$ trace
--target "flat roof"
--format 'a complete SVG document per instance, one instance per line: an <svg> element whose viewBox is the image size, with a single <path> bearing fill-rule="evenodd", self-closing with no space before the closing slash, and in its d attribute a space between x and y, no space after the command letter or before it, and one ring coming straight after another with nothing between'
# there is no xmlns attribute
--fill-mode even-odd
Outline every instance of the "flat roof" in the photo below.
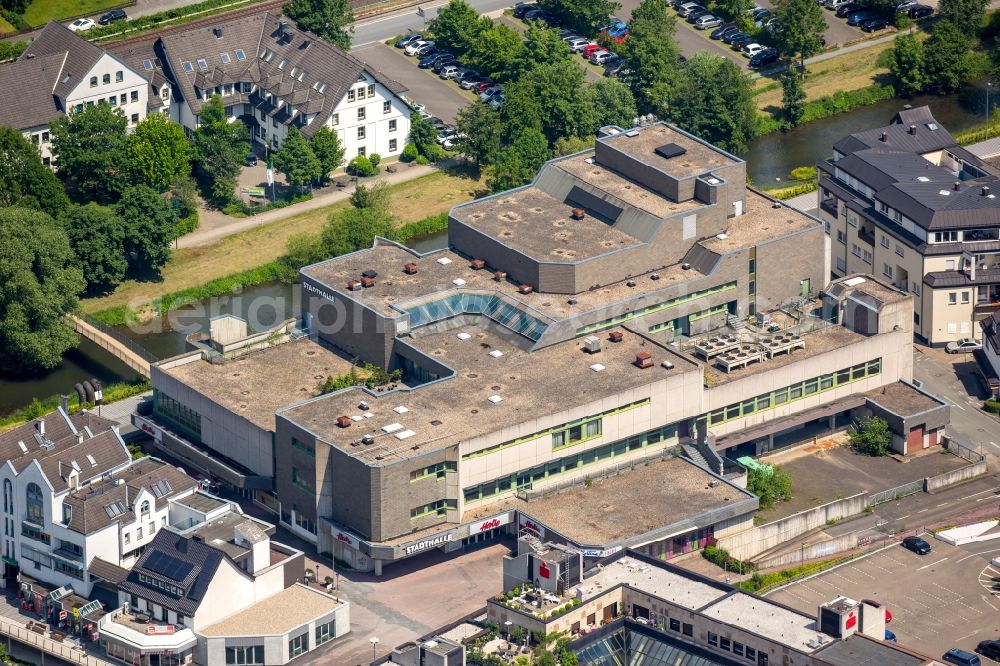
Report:
<svg viewBox="0 0 1000 666"><path fill-rule="evenodd" d="M725 238L711 237L701 241L701 245L710 250L719 254L724 254L744 248L765 243L769 241L812 228L822 228L822 224L819 220L780 201L776 201L757 191L747 188L744 214L729 220L724 234Z"/></svg>
<svg viewBox="0 0 1000 666"><path fill-rule="evenodd" d="M320 619L345 604L332 596L301 584L298 583L218 622L201 629L199 633L208 637L267 636L284 635L312 621Z"/></svg>
<svg viewBox="0 0 1000 666"><path fill-rule="evenodd" d="M740 592L736 592L701 610L703 615L747 630L778 643L806 653L813 653L816 649L814 642L819 632L814 618L768 600Z"/></svg>
<svg viewBox="0 0 1000 666"><path fill-rule="evenodd" d="M235 560L248 553L249 549L234 543L236 526L247 522L251 523L267 534L272 534L276 531L274 526L241 513L231 511L216 519L203 523L188 534L199 537L204 543L225 553Z"/></svg>
<svg viewBox="0 0 1000 666"><path fill-rule="evenodd" d="M947 403L934 398L913 386L904 382L899 381L868 392L864 394L873 401L897 415L905 417L922 413L937 408L945 407Z"/></svg>
<svg viewBox="0 0 1000 666"><path fill-rule="evenodd" d="M539 261L570 263L590 258L616 250L637 245L640 240L588 214L578 221L570 215L574 207L533 186L509 191L454 208L451 213L454 218L483 232L495 240Z"/></svg>
<svg viewBox="0 0 1000 666"><path fill-rule="evenodd" d="M856 666L860 665L895 666L919 666L930 661L919 655L909 653L897 646L890 643L869 638L858 634L854 634L846 639L832 641L819 651L817 656L833 666Z"/></svg>
<svg viewBox="0 0 1000 666"><path fill-rule="evenodd" d="M229 503L227 501L214 497L206 493L200 491L191 494L175 501L175 503L189 507L200 512L206 513Z"/></svg>
<svg viewBox="0 0 1000 666"><path fill-rule="evenodd" d="M625 584L672 603L692 610L696 610L723 599L732 591L729 586L721 584L713 584L698 579L692 576L685 576L666 568L647 563L627 554L602 566L599 572L590 576L566 594L574 597L576 588L582 588L592 596L612 588L619 584Z"/></svg>
<svg viewBox="0 0 1000 666"><path fill-rule="evenodd" d="M725 166L739 164L741 160L707 143L679 131L662 122L641 128L636 132L626 131L599 140L676 178L683 178L698 175ZM671 143L684 150L683 154L673 157L667 158L657 153L656 149Z"/></svg>
<svg viewBox="0 0 1000 666"><path fill-rule="evenodd" d="M371 464L389 464L553 413L550 396L562 395L559 411L620 394L626 404L628 390L699 369L673 352L634 333L623 330L623 340L617 344L605 340L598 354L585 353L583 339L574 339L532 352L526 351L527 340L486 320L477 325L462 325L446 330L418 329L416 336L404 340L432 359L455 369L455 377L408 389L374 394L356 387L281 410L280 414L345 452ZM651 352L655 366L642 370L634 365L637 351ZM359 419L346 428L338 427L337 418L343 415ZM358 404L368 402L370 417L365 417ZM365 433L374 436L373 444L360 443ZM675 366L668 370L658 364L668 358ZM604 367L598 372L590 367L597 363ZM499 403L489 400L499 395Z"/></svg>
<svg viewBox="0 0 1000 666"><path fill-rule="evenodd" d="M318 395L317 384L328 376L336 376L348 373L353 364L347 359L310 339L300 339L253 352L221 364L214 364L195 355L191 362L175 365L163 362L159 369L237 415L242 416L261 429L274 431L274 412L280 407Z"/></svg>
<svg viewBox="0 0 1000 666"><path fill-rule="evenodd" d="M584 484L531 501L512 498L468 512L463 517L463 522L470 522L505 510L516 509L538 520L547 527L580 544L593 545L608 545L639 536L661 528L688 520L715 509L753 500L752 496L724 482L709 486L716 477L698 466L680 458L668 457L639 465L615 475L592 480L590 486Z"/></svg>

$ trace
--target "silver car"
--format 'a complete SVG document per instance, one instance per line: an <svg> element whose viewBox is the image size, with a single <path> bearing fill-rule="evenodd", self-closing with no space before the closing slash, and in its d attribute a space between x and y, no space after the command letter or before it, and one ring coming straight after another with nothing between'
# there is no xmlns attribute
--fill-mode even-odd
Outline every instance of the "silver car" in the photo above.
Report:
<svg viewBox="0 0 1000 666"><path fill-rule="evenodd" d="M713 15L706 15L699 18L695 21L694 26L697 29L703 30L720 26L722 23L722 19Z"/></svg>

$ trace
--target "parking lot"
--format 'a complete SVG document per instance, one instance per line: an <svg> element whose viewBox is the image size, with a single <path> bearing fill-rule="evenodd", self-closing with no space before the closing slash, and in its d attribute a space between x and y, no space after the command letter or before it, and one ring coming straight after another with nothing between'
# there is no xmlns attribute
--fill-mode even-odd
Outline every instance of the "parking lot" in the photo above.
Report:
<svg viewBox="0 0 1000 666"><path fill-rule="evenodd" d="M980 640L1000 638L1000 600L992 590L993 576L1000 576L1000 572L986 573L987 585L982 584L980 577L990 566L989 555L979 555L925 536L934 550L927 555L921 556L895 545L811 578L790 585L766 596L806 613L815 614L819 605L841 595L854 599L875 599L887 607L893 615L892 622L886 626L896 634L899 643L937 659L950 647L973 650ZM983 658L983 664L996 662Z"/></svg>

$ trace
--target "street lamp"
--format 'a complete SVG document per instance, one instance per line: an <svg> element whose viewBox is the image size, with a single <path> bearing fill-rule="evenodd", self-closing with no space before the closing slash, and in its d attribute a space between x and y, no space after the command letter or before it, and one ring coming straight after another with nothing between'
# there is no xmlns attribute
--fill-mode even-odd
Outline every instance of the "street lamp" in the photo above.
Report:
<svg viewBox="0 0 1000 666"><path fill-rule="evenodd" d="M98 413L100 417L101 414L101 407L103 400L103 394L101 382L99 380L95 380L93 384L95 396L95 403L98 408Z"/></svg>
<svg viewBox="0 0 1000 666"><path fill-rule="evenodd" d="M380 641L379 637L372 636L368 641L372 644L373 650L373 662L376 658L376 653L377 645Z"/></svg>
<svg viewBox="0 0 1000 666"><path fill-rule="evenodd" d="M507 638L509 644L511 640L511 631L512 621L508 620L504 623L506 628L507 634Z"/></svg>

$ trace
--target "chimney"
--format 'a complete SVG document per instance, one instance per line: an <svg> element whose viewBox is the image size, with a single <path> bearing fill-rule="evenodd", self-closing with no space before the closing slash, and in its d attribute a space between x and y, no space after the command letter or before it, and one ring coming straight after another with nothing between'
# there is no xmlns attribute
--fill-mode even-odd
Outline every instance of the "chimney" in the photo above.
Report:
<svg viewBox="0 0 1000 666"><path fill-rule="evenodd" d="M470 265L473 270L480 270L484 268L486 264L485 260L481 259L473 259Z"/></svg>
<svg viewBox="0 0 1000 666"><path fill-rule="evenodd" d="M609 341L616 343L621 342L623 338L623 333L616 330L609 333Z"/></svg>
<svg viewBox="0 0 1000 666"><path fill-rule="evenodd" d="M82 444L84 440L84 434L82 431L76 433L76 443L78 444Z"/></svg>
<svg viewBox="0 0 1000 666"><path fill-rule="evenodd" d="M576 220L580 220L585 217L585 213L584 209L580 208L574 208L571 213L572 219Z"/></svg>
<svg viewBox="0 0 1000 666"><path fill-rule="evenodd" d="M362 287L362 283L356 280L350 280L347 284L348 290L353 291L357 291Z"/></svg>
<svg viewBox="0 0 1000 666"><path fill-rule="evenodd" d="M953 187L954 191L959 191L960 189L961 184L960 181L955 181Z"/></svg>
<svg viewBox="0 0 1000 666"><path fill-rule="evenodd" d="M411 262L404 265L404 272L411 275L417 273L418 268L416 264Z"/></svg>
<svg viewBox="0 0 1000 666"><path fill-rule="evenodd" d="M518 288L518 292L522 294L530 294L533 290L533 286L529 284L521 284Z"/></svg>
<svg viewBox="0 0 1000 666"><path fill-rule="evenodd" d="M504 271L499 270L494 273L494 279L497 281L502 281L506 279L507 275L508 274Z"/></svg>
<svg viewBox="0 0 1000 666"><path fill-rule="evenodd" d="M361 286L364 288L369 288L375 285L375 279L370 277L363 276L361 279Z"/></svg>
<svg viewBox="0 0 1000 666"><path fill-rule="evenodd" d="M652 355L648 352L638 352L636 355L635 365L639 368L642 369L653 367Z"/></svg>
<svg viewBox="0 0 1000 666"><path fill-rule="evenodd" d="M881 134L880 139L881 142L887 142L888 136L887 132L883 131Z"/></svg>
<svg viewBox="0 0 1000 666"><path fill-rule="evenodd" d="M36 424L36 428L38 433L41 437L45 437L45 423L44 418L39 420Z"/></svg>
<svg viewBox="0 0 1000 666"><path fill-rule="evenodd" d="M345 415L337 417L337 423L339 427L344 428L348 427L352 424L352 419Z"/></svg>
<svg viewBox="0 0 1000 666"><path fill-rule="evenodd" d="M212 32L216 39L220 39L223 35L223 31L221 27L216 27L212 29Z"/></svg>
<svg viewBox="0 0 1000 666"><path fill-rule="evenodd" d="M917 129L916 125L910 125L909 128L909 134L910 134L914 136L917 134Z"/></svg>
<svg viewBox="0 0 1000 666"><path fill-rule="evenodd" d="M279 36L283 36L287 27L287 19L281 18L278 22L278 32Z"/></svg>
<svg viewBox="0 0 1000 666"><path fill-rule="evenodd" d="M981 191L981 195L985 197L990 195L990 188L987 186L983 186Z"/></svg>

